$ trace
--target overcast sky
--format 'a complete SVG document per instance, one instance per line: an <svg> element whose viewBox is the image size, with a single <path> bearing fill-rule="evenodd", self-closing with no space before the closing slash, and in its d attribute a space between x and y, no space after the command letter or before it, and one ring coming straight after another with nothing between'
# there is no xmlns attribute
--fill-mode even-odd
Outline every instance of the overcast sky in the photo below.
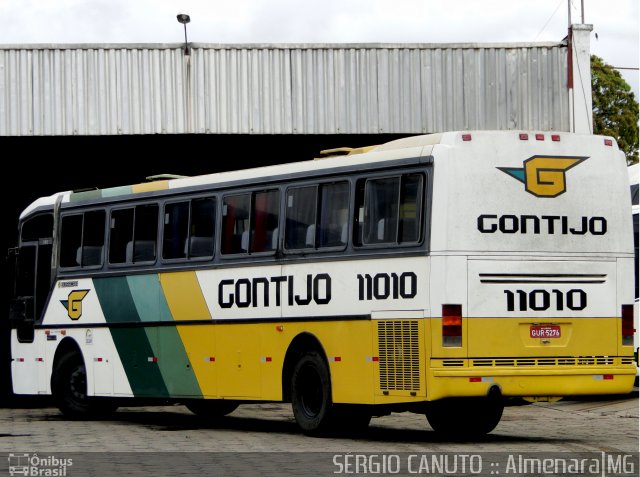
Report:
<svg viewBox="0 0 640 477"><path fill-rule="evenodd" d="M167 43L183 41L183 30L176 20L176 13L183 11L189 13L188 38L190 42L213 43L303 43L380 42L403 43L514 42L559 41L566 36L568 9L566 0L237 0L230 1L211 0L0 0L0 43L20 44L29 43ZM594 24L591 44L592 52L616 67L639 67L639 0L585 0L585 23ZM638 96L638 71L620 71ZM580 20L580 0L571 0L574 24Z"/></svg>

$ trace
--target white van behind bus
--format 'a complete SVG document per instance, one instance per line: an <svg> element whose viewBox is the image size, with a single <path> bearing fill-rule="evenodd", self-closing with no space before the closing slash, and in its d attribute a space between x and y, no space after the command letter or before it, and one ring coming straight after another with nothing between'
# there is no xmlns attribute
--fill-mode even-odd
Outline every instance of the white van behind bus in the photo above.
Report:
<svg viewBox="0 0 640 477"><path fill-rule="evenodd" d="M639 268L638 252L639 248L639 216L640 212L639 199L639 183L640 165L636 164L628 167L629 179L631 192L634 238L635 264L635 290L634 313L634 327L636 331L634 335L634 345L636 366L638 367L638 374L640 374L639 357L638 353L639 347L639 335L638 330L640 329L639 316L639 282L638 278Z"/></svg>

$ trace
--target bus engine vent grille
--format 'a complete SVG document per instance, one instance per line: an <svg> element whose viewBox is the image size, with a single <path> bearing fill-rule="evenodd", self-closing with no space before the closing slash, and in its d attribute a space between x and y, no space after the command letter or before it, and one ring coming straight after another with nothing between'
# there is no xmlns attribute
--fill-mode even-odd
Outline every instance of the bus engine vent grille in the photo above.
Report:
<svg viewBox="0 0 640 477"><path fill-rule="evenodd" d="M380 390L395 390L416 391L420 390L420 368L419 335L418 321L404 320L396 320L392 321L378 321L378 346L380 385Z"/></svg>

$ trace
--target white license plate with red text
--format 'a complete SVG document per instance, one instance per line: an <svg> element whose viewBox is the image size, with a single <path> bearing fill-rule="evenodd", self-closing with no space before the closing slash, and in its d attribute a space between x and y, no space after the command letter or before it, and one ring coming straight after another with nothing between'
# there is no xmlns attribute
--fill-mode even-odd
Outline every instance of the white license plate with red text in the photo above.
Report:
<svg viewBox="0 0 640 477"><path fill-rule="evenodd" d="M558 325L532 325L530 328L530 338L561 338L561 327Z"/></svg>

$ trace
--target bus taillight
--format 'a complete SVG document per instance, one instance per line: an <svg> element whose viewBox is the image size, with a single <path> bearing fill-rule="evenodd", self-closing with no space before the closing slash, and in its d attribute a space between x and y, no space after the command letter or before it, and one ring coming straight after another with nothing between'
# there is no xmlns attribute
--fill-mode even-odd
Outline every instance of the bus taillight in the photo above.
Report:
<svg viewBox="0 0 640 477"><path fill-rule="evenodd" d="M633 345L633 336L635 331L633 321L633 305L622 305L622 345Z"/></svg>
<svg viewBox="0 0 640 477"><path fill-rule="evenodd" d="M443 347L462 347L462 305L456 304L446 304L442 306L442 343Z"/></svg>

